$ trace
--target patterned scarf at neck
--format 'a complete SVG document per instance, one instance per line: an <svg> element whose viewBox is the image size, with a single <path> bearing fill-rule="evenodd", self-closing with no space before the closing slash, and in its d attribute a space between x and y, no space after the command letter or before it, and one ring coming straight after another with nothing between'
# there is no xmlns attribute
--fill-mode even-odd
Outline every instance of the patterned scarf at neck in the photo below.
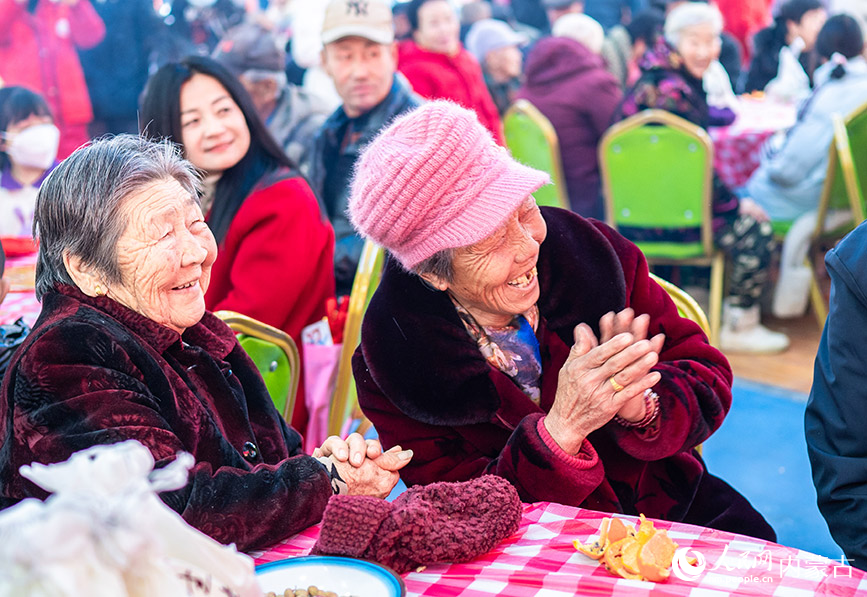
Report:
<svg viewBox="0 0 867 597"><path fill-rule="evenodd" d="M538 326L539 314L538 308L535 304L525 313L515 316L509 324L504 327L488 327L480 325L472 315L450 293L450 297L463 324L468 333L476 342L482 355L488 363L510 377L523 392L538 405L540 397L541 357L539 343L534 333Z"/></svg>

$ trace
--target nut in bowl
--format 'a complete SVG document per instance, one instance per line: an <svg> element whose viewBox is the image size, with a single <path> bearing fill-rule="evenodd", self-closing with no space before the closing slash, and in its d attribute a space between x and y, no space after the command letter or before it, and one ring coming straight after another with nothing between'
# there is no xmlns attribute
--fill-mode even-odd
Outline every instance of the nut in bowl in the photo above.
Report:
<svg viewBox="0 0 867 597"><path fill-rule="evenodd" d="M368 561L344 557L326 556L303 556L262 564L256 568L256 575L264 595L272 593L279 597L286 595L303 595L322 594L325 590L340 597L403 597L406 589L401 578L387 567ZM317 588L316 593L309 593L310 587Z"/></svg>
<svg viewBox="0 0 867 597"><path fill-rule="evenodd" d="M627 579L644 580L661 583L669 578L672 560L678 545L669 538L666 531L655 529L653 523L640 514L640 523L637 531L634 526L623 523L620 518L604 518L601 526L599 540L589 545L580 544L577 540L572 543L577 550L594 559L601 560L610 573Z"/></svg>

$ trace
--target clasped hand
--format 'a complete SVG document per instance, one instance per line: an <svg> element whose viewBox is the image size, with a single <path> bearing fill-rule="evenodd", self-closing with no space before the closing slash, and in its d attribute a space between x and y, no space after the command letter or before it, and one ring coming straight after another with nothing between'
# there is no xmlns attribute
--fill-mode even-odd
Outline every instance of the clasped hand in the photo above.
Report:
<svg viewBox="0 0 867 597"><path fill-rule="evenodd" d="M659 334L648 340L649 315L644 314L636 317L633 309L628 308L618 313L609 312L600 319L600 337L597 339L590 327L584 323L577 325L574 332L575 342L559 374L557 391L553 405L544 422L549 434L567 453L574 454L578 452L584 439L593 431L608 423L616 415L635 422L645 416L644 392L660 381L661 374L651 370L657 363L664 341L664 334Z"/></svg>
<svg viewBox="0 0 867 597"><path fill-rule="evenodd" d="M333 461L339 475L347 485L350 495L369 495L384 498L388 495L399 479L398 471L408 464L413 455L411 450L402 450L400 446L395 446L383 453L380 441L372 439L365 440L359 433L352 433L344 440L336 436L329 436L322 445L313 452L313 457L328 457Z"/></svg>

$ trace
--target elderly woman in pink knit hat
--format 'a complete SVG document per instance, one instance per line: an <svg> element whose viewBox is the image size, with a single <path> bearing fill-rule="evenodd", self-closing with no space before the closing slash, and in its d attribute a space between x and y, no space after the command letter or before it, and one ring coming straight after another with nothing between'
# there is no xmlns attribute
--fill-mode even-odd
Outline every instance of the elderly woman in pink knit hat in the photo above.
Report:
<svg viewBox="0 0 867 597"><path fill-rule="evenodd" d="M559 209L537 207L531 194L549 181L547 175L516 162L495 142L473 113L450 103L437 100L397 119L369 145L358 164L349 207L351 219L361 234L386 248L390 254L381 283L364 318L361 344L353 362L360 404L379 432L383 444L411 448L415 456L401 475L408 484L466 480L489 472L509 479L525 502L546 501L686 522L774 540L774 531L742 495L708 471L694 448L718 428L731 404L731 369L722 354L712 347L696 324L680 317L665 291L649 278L647 264L639 249L602 223Z"/></svg>

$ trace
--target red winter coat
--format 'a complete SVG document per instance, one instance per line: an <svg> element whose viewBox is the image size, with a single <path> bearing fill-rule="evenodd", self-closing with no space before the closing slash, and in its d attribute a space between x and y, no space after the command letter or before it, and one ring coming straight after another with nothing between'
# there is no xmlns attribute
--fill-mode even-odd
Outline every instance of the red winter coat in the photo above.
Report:
<svg viewBox="0 0 867 597"><path fill-rule="evenodd" d="M296 177L281 180L265 188L254 191L244 202L232 220L213 267L210 286L205 296L207 308L212 311L231 310L245 314L287 332L301 349L301 331L303 327L325 317L325 299L334 296L335 287L333 268L334 234L330 224L323 220L316 198L304 178ZM307 419L302 382L299 388L295 411L292 420L293 427L303 432Z"/></svg>
<svg viewBox="0 0 867 597"><path fill-rule="evenodd" d="M479 120L493 135L495 139L500 145L504 144L503 130L498 111L485 82L481 67L473 56L462 45L458 54L451 56L422 49L410 39L399 43L398 69L406 76L416 93L427 99L448 99L476 112Z"/></svg>
<svg viewBox="0 0 867 597"><path fill-rule="evenodd" d="M43 95L51 108L58 127L61 131L61 159L83 139L69 140L64 138L65 129L72 126L80 133L93 117L88 91L76 48L91 48L98 44L105 36L105 27L89 0L81 0L73 6L64 3L41 0L34 14L27 12L26 5L13 0L0 0L0 76L6 86L17 85L26 87Z"/></svg>
<svg viewBox="0 0 867 597"><path fill-rule="evenodd" d="M507 375L489 365L464 327L446 293L430 291L419 278L390 263L364 317L361 345L352 362L361 407L378 431L385 448L398 444L415 454L400 476L410 485L463 480L491 473L510 479L524 502L549 501L605 511L627 513L695 524L772 539L775 533L742 495L708 472L694 448L720 426L731 404L731 370L724 356L712 346L696 324L681 317L665 291L649 278L646 261L638 249L607 226L557 208L541 208L548 227L547 239L542 243L538 263L540 323L536 333L542 358L541 401L536 405ZM599 318L607 312L630 308L650 315L648 336L666 333L656 370L663 376L654 388L659 396L660 413L655 423L643 430L629 429L613 421L588 435L578 455L569 455L557 446L545 429L542 420L554 402L559 372L569 353L575 326L584 321L599 335Z"/></svg>

